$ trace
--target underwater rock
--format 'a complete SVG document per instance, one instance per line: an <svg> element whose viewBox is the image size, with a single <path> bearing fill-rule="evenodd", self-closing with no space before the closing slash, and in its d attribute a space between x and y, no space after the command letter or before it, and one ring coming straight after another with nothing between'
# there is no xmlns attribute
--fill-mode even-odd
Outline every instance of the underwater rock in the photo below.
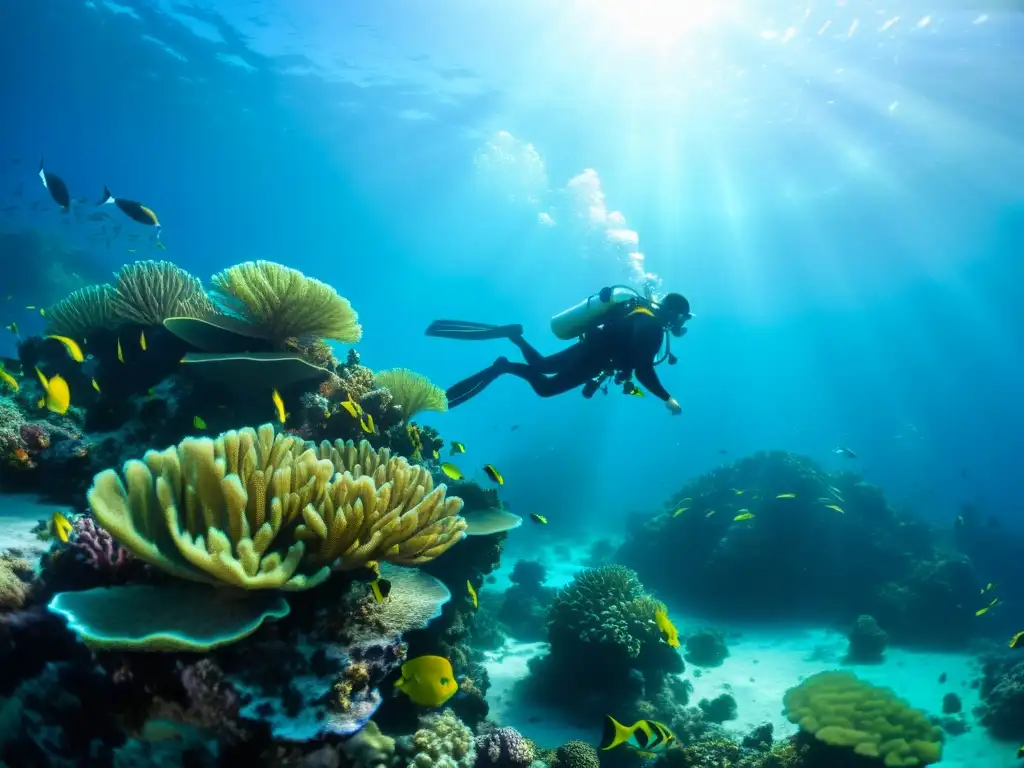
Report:
<svg viewBox="0 0 1024 768"><path fill-rule="evenodd" d="M846 659L847 663L860 664L868 664L881 663L889 636L878 625L874 618L869 615L860 615L848 635L849 644Z"/></svg>
<svg viewBox="0 0 1024 768"><path fill-rule="evenodd" d="M983 703L978 709L981 722L992 735L1000 739L1016 741L1024 740L1024 662L1005 656L995 656L985 660L983 664L983 677L980 687L980 695Z"/></svg>
<svg viewBox="0 0 1024 768"><path fill-rule="evenodd" d="M685 660L696 666L707 667L719 667L729 655L723 633L710 628L702 628L687 635L685 641Z"/></svg>
<svg viewBox="0 0 1024 768"><path fill-rule="evenodd" d="M526 592L535 594L539 593L543 586L547 576L547 570L543 564L538 561L520 559L514 564L510 579L511 583L520 587Z"/></svg>
<svg viewBox="0 0 1024 768"><path fill-rule="evenodd" d="M943 714L956 714L962 711L963 706L960 697L955 693L951 692L944 695L942 702L942 710Z"/></svg>
<svg viewBox="0 0 1024 768"><path fill-rule="evenodd" d="M737 719L738 715L737 704L735 699L732 695L724 693L711 700L701 699L698 705L701 710L704 714L706 720L713 723L720 724L730 720Z"/></svg>

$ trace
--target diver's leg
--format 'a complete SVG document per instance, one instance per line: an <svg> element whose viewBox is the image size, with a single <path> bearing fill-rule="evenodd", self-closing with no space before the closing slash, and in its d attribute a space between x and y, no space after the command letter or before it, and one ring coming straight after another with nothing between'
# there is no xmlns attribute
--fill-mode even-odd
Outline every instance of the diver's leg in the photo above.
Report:
<svg viewBox="0 0 1024 768"><path fill-rule="evenodd" d="M502 362L508 363L506 358L500 358L496 363L481 371L456 383L446 390L446 395L449 409L456 407L467 401L481 392L503 373Z"/></svg>
<svg viewBox="0 0 1024 768"><path fill-rule="evenodd" d="M511 336L510 340L519 348L527 364L535 368L541 373L552 374L558 373L567 367L580 356L580 344L578 343L551 355L545 356L540 353L521 336Z"/></svg>
<svg viewBox="0 0 1024 768"><path fill-rule="evenodd" d="M587 364L579 364L589 362L581 359L577 364L567 367L551 376L547 376L538 367L524 364L507 362L503 364L496 364L504 373L508 373L523 379L529 383L537 395L543 398L555 396L580 387L602 373L601 367Z"/></svg>

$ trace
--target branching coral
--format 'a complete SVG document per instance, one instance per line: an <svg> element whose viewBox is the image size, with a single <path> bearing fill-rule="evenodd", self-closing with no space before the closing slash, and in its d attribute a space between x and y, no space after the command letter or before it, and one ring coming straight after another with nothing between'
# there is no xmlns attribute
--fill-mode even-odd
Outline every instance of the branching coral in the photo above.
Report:
<svg viewBox="0 0 1024 768"><path fill-rule="evenodd" d="M374 452L368 443L321 444L319 454L292 435L278 432L269 424L259 428L225 432L216 439L189 438L163 452L148 451L142 461L128 461L123 468L124 481L113 469L98 474L88 494L89 505L100 524L138 558L180 578L252 589L304 590L325 581L336 558L340 568L358 568L370 561L416 564L430 560L461 540L465 524L460 515L462 500L445 497L446 487L434 488L428 473L385 451Z"/></svg>
<svg viewBox="0 0 1024 768"><path fill-rule="evenodd" d="M147 260L125 265L116 275L111 300L112 311L118 320L146 325L160 325L168 317L203 317L213 313L214 309L199 280L172 262Z"/></svg>
<svg viewBox="0 0 1024 768"><path fill-rule="evenodd" d="M556 596L550 610L549 632L553 650L565 640L598 644L621 648L630 658L638 658L644 643L656 643L660 640L654 614L662 605L646 594L635 573L628 568L614 565L580 572L570 584Z"/></svg>
<svg viewBox="0 0 1024 768"><path fill-rule="evenodd" d="M290 339L317 337L333 339L347 343L354 343L360 340L362 333L358 318L349 301L338 294L331 286L277 263L266 261L255 261L235 265L212 277L213 291L228 309L252 325L256 332L278 345L283 345Z"/></svg>
<svg viewBox="0 0 1024 768"><path fill-rule="evenodd" d="M383 387L390 391L395 403L401 407L404 418L407 422L418 414L424 411L444 412L449 410L445 391L436 386L425 376L404 368L376 372L375 379L377 386Z"/></svg>
<svg viewBox="0 0 1024 768"><path fill-rule="evenodd" d="M112 302L116 292L113 287L107 284L100 284L78 289L47 310L47 329L48 333L81 339L98 330L110 327L117 322Z"/></svg>
<svg viewBox="0 0 1024 768"><path fill-rule="evenodd" d="M806 732L827 744L852 748L857 754L882 760L886 766L924 766L941 760L942 730L931 724L926 713L912 708L887 688L878 687L862 681L849 672L823 672L812 676L786 693L784 699L786 717Z"/></svg>

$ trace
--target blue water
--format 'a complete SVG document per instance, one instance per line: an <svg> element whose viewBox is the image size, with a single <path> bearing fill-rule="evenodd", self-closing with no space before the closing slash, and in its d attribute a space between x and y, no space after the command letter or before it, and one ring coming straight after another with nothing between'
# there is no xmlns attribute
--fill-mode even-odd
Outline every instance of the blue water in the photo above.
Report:
<svg viewBox="0 0 1024 768"><path fill-rule="evenodd" d="M358 310L366 332L359 349L370 367L410 366L445 386L509 352L500 342L473 344L424 338L423 329L437 316L522 324L543 352L558 349L548 318L604 285L642 280L628 255L638 250L664 289L686 293L697 316L661 378L684 408L673 418L652 398L563 396L542 402L520 380L502 381L459 410L423 419L503 471L511 508L547 514L552 532L619 531L627 513L654 508L687 478L756 449L785 448L861 472L897 502L944 523L969 499L1013 524L1020 515L1015 476L1024 446L1024 402L1018 397L1024 324L1020 295L1024 233L1021 71L1024 14L943 9L936 3L749 4L726 4L732 16L700 21L651 3L476 2L104 2L8 0L0 6L0 164L3 232L39 231L75 255L76 273L94 281L135 258L170 258L202 278L237 261L262 257L283 262L334 285ZM142 232L132 255L123 235L108 248L86 217L105 183L116 196L139 200L159 213L166 252ZM2 321L38 333L42 320L23 306L52 304L42 258L27 264L4 252L0 283ZM79 215L60 216L34 174L42 152L76 197L89 198ZM855 449L855 462L830 454L837 444ZM13 336L4 332L0 354L13 353Z"/></svg>

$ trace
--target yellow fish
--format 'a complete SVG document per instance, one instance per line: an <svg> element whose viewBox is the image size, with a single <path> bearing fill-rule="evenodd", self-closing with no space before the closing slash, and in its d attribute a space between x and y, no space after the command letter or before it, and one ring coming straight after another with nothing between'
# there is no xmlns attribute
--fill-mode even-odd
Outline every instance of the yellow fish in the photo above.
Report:
<svg viewBox="0 0 1024 768"><path fill-rule="evenodd" d="M424 655L411 660L401 666L402 677L395 684L395 688L403 692L413 703L426 707L440 707L459 690L450 661L440 656Z"/></svg>
<svg viewBox="0 0 1024 768"><path fill-rule="evenodd" d="M383 602L389 597L392 585L389 580L379 577L370 583L371 590L375 600L378 604Z"/></svg>
<svg viewBox="0 0 1024 768"><path fill-rule="evenodd" d="M61 376L56 375L49 379L36 367L36 371L45 392L45 397L39 400L48 410L61 415L65 414L70 406L70 394L68 384Z"/></svg>
<svg viewBox="0 0 1024 768"><path fill-rule="evenodd" d="M705 518L709 518L715 514L716 510L712 509L705 513Z"/></svg>
<svg viewBox="0 0 1024 768"><path fill-rule="evenodd" d="M350 395L346 400L341 402L341 406L354 418L360 418L362 414L362 409L358 404L352 401Z"/></svg>
<svg viewBox="0 0 1024 768"><path fill-rule="evenodd" d="M31 310L35 310L37 306L33 305L28 305L27 304L26 309Z"/></svg>
<svg viewBox="0 0 1024 768"><path fill-rule="evenodd" d="M795 499L797 494L793 493L783 493L776 496L777 499Z"/></svg>
<svg viewBox="0 0 1024 768"><path fill-rule="evenodd" d="M286 420L288 415L285 410L285 407L282 399L276 387L272 392L272 401L275 408L276 414L279 422L283 424Z"/></svg>
<svg viewBox="0 0 1024 768"><path fill-rule="evenodd" d="M676 510L673 513L672 517L674 518L678 516L687 511L688 511L689 507L681 507Z"/></svg>
<svg viewBox="0 0 1024 768"><path fill-rule="evenodd" d="M737 495L741 495L745 493L745 491L743 490L737 489L733 488L735 489L729 489L731 490Z"/></svg>
<svg viewBox="0 0 1024 768"><path fill-rule="evenodd" d="M202 430L206 430L207 426L204 420L200 416L196 415L193 420L193 426L197 429Z"/></svg>
<svg viewBox="0 0 1024 768"><path fill-rule="evenodd" d="M449 455L464 454L466 451L465 445L460 442L452 441L450 445L450 450Z"/></svg>
<svg viewBox="0 0 1024 768"><path fill-rule="evenodd" d="M128 249L127 249L129 253L133 253L133 254L137 252L137 249L130 248Z"/></svg>
<svg viewBox="0 0 1024 768"><path fill-rule="evenodd" d="M0 381L12 388L16 392L20 391L20 386L17 380L1 367L0 369Z"/></svg>
<svg viewBox="0 0 1024 768"><path fill-rule="evenodd" d="M46 315L46 312L44 308L40 308L39 311L40 315L43 317L47 316Z"/></svg>
<svg viewBox="0 0 1024 768"><path fill-rule="evenodd" d="M117 339L117 357L120 363L124 363L125 362L121 343L119 337Z"/></svg>
<svg viewBox="0 0 1024 768"><path fill-rule="evenodd" d="M692 502L693 501L692 497L688 497L683 499L679 502L680 504L681 505L685 505Z"/></svg>
<svg viewBox="0 0 1024 768"><path fill-rule="evenodd" d="M673 648L680 647L679 637L677 629L669 618L665 606L660 606L655 613L655 622L667 645Z"/></svg>
<svg viewBox="0 0 1024 768"><path fill-rule="evenodd" d="M986 592L991 590L997 586L995 583L989 582L986 586L981 589L980 594L984 594Z"/></svg>
<svg viewBox="0 0 1024 768"><path fill-rule="evenodd" d="M56 335L49 335L44 338L56 340L62 344L71 358L76 362L84 362L84 355L78 343L74 340L68 337Z"/></svg>
<svg viewBox="0 0 1024 768"><path fill-rule="evenodd" d="M472 604L474 609L478 609L478 596L476 591L473 587L471 583L467 580L466 584L468 593Z"/></svg>
<svg viewBox="0 0 1024 768"><path fill-rule="evenodd" d="M549 524L547 518L539 514L531 513L530 517L534 522L543 525Z"/></svg>
<svg viewBox="0 0 1024 768"><path fill-rule="evenodd" d="M438 460L440 455L439 451L435 448L432 452L432 457L436 460Z"/></svg>
<svg viewBox="0 0 1024 768"><path fill-rule="evenodd" d="M1024 648L1024 631L1016 633L1009 642L1008 647L1012 649Z"/></svg>
<svg viewBox="0 0 1024 768"><path fill-rule="evenodd" d="M627 394L631 396L642 397L647 397L640 387L634 385L633 387Z"/></svg>
<svg viewBox="0 0 1024 768"><path fill-rule="evenodd" d="M661 723L649 720L640 720L630 726L624 725L607 715L599 749L605 751L623 745L645 756L657 754L669 746L676 738L669 728Z"/></svg>
<svg viewBox="0 0 1024 768"><path fill-rule="evenodd" d="M363 430L365 432L369 434L374 434L376 431L373 420L372 415L364 413L364 418L360 418L360 426Z"/></svg>
<svg viewBox="0 0 1024 768"><path fill-rule="evenodd" d="M836 505L832 504L827 504L829 505L824 505L825 507L826 508L845 514L844 510L840 507Z"/></svg>
<svg viewBox="0 0 1024 768"><path fill-rule="evenodd" d="M446 463L441 464L440 468L443 473L451 479L457 481L461 480L463 476L461 472L454 464L446 462Z"/></svg>
<svg viewBox="0 0 1024 768"><path fill-rule="evenodd" d="M976 611L976 616L981 616L985 614L990 611L993 607L997 606L1000 602L999 598L994 598L988 605Z"/></svg>
<svg viewBox="0 0 1024 768"><path fill-rule="evenodd" d="M503 486L504 482L503 478L499 471L492 465L488 464L483 467L483 470L491 480L500 486Z"/></svg>
<svg viewBox="0 0 1024 768"><path fill-rule="evenodd" d="M143 351L147 351L147 343L145 334L143 329L140 333L140 340L139 338L140 347Z"/></svg>
<svg viewBox="0 0 1024 768"><path fill-rule="evenodd" d="M55 511L52 516L51 521L51 532L63 543L67 543L73 527L69 520L60 511Z"/></svg>
<svg viewBox="0 0 1024 768"><path fill-rule="evenodd" d="M95 378L94 377L91 381L91 383L93 388L97 393L101 393L101 390L99 385Z"/></svg>
<svg viewBox="0 0 1024 768"><path fill-rule="evenodd" d="M12 322L12 323L6 326L6 329L11 331L15 336L20 335L19 333L18 326L16 322Z"/></svg>
<svg viewBox="0 0 1024 768"><path fill-rule="evenodd" d="M748 511L744 511L734 517L734 521L745 521L750 520L755 518L754 514Z"/></svg>
<svg viewBox="0 0 1024 768"><path fill-rule="evenodd" d="M156 246L157 247L163 250L166 250L166 247L163 242L158 240L155 244Z"/></svg>

